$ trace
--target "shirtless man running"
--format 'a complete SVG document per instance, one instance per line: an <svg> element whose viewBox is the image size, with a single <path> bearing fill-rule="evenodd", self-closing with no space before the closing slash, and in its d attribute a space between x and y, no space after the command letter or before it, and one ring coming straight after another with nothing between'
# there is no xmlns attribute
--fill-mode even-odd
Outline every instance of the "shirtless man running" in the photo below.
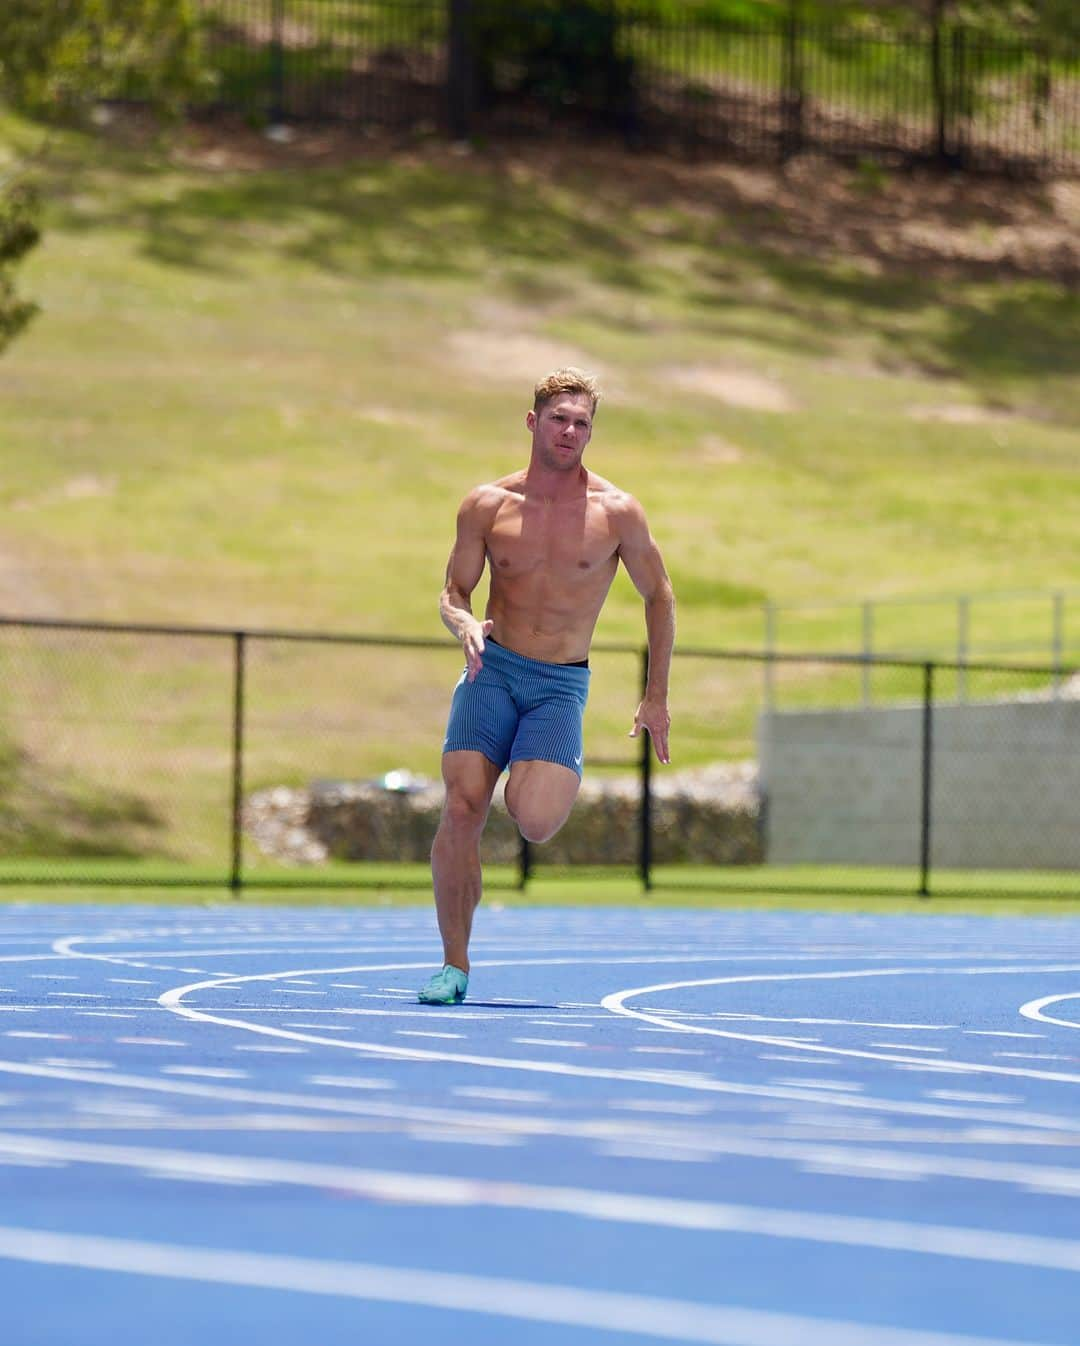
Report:
<svg viewBox="0 0 1080 1346"><path fill-rule="evenodd" d="M539 382L525 423L533 438L528 468L472 490L461 504L440 607L442 620L463 646L466 667L453 695L442 760L446 802L431 854L435 902L445 964L418 994L424 1004L457 1004L465 999L469 969L468 946L474 912L481 896L480 839L498 778L509 762L505 802L523 837L534 842L548 841L565 823L579 789L583 764L582 721L589 685L588 655L596 622L621 560L644 601L649 657L647 686L629 736L648 732L660 762L668 763L668 679L674 639L674 599L662 558L639 502L581 465L599 399L596 380L578 370L564 367ZM469 600L487 565L490 569L490 590L484 619L474 616Z"/></svg>

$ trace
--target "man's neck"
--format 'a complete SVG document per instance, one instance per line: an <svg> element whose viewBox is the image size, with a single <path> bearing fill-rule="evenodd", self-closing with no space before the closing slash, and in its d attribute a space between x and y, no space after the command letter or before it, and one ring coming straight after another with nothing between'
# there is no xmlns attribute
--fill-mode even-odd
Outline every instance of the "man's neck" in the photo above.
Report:
<svg viewBox="0 0 1080 1346"><path fill-rule="evenodd" d="M571 471L560 471L546 468L540 463L532 461L526 471L525 478L525 496L550 501L564 501L582 496L587 490L588 472L582 465Z"/></svg>

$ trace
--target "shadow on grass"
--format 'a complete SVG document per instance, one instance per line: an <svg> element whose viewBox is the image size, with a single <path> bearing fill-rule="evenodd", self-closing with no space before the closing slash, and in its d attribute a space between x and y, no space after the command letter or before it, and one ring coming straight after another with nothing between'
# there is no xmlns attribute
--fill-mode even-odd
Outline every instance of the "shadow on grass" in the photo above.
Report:
<svg viewBox="0 0 1080 1346"><path fill-rule="evenodd" d="M7 859L26 857L81 858L106 857L128 859L167 855L155 839L165 827L165 820L147 801L132 793L68 779L62 783L22 749L6 741L0 749L0 850Z"/></svg>
<svg viewBox="0 0 1080 1346"><path fill-rule="evenodd" d="M653 294L677 309L676 325L801 353L831 354L852 329L873 336L882 364L932 376L967 378L993 398L995 382L1074 374L1080 339L1080 298L1055 280L1012 278L991 286L995 273L985 267L966 276L941 266L891 263L878 246L861 259L827 236L800 238L798 216L715 188L693 209L689 198L637 192L635 160L610 158L594 169L588 160L532 158L527 148L515 158L493 153L455 163L444 147L388 148L332 166L304 164L244 171L178 167L159 152L124 152L89 141L83 160L77 145L56 168L53 218L65 231L136 230L144 256L186 270L242 276L250 253L261 252L336 275L475 281L488 292L496 286L545 308L565 280L587 280L594 294L582 300L599 321L595 288L611 291L613 300ZM626 305L614 301L605 320L614 332L627 332Z"/></svg>

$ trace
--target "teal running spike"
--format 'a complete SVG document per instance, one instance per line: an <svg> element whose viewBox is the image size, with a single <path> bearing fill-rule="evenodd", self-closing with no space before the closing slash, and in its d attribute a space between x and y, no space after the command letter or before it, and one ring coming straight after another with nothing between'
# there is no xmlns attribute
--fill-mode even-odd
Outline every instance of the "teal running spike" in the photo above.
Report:
<svg viewBox="0 0 1080 1346"><path fill-rule="evenodd" d="M468 984L468 975L457 967L447 964L440 972L434 975L418 993L418 1002L426 1004L449 1005L460 1004L465 1000Z"/></svg>

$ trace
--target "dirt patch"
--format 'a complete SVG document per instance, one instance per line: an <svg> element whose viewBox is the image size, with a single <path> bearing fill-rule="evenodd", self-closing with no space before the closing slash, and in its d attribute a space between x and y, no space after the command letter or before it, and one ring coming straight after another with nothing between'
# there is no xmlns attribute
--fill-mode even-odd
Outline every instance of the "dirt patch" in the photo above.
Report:
<svg viewBox="0 0 1080 1346"><path fill-rule="evenodd" d="M48 590L36 569L20 552L0 545L0 614L9 617L25 616L48 617L63 614L65 607L64 603Z"/></svg>
<svg viewBox="0 0 1080 1346"><path fill-rule="evenodd" d="M605 367L580 349L544 338L527 334L495 331L462 331L451 334L449 345L453 360L465 370L514 383L527 383L530 387L548 371L565 366L576 366L604 379Z"/></svg>
<svg viewBox="0 0 1080 1346"><path fill-rule="evenodd" d="M1007 412L974 404L946 404L935 406L915 406L908 409L908 416L913 420L945 423L959 425L992 425L1006 423L1014 418Z"/></svg>
<svg viewBox="0 0 1080 1346"><path fill-rule="evenodd" d="M115 481L109 478L104 478L91 474L81 474L70 478L37 496L18 499L10 506L13 510L22 512L36 508L69 501L110 497L115 491Z"/></svg>
<svg viewBox="0 0 1080 1346"><path fill-rule="evenodd" d="M724 466L733 466L743 461L746 453L736 445L718 435L705 435L698 444L700 461L709 465Z"/></svg>
<svg viewBox="0 0 1080 1346"><path fill-rule="evenodd" d="M730 406L757 411L776 413L792 412L798 409L797 404L784 387L775 380L753 372L726 368L702 366L671 367L662 373L665 380L689 391L710 396Z"/></svg>
<svg viewBox="0 0 1080 1346"><path fill-rule="evenodd" d="M479 152L440 139L340 125L291 127L291 139L275 141L241 123L190 122L174 142L175 160L215 171L288 169L374 160L435 167L454 174L505 178L509 189L528 190L531 184L586 181L607 216L654 207L693 215L717 224L722 235L793 255L846 258L877 272L914 271L953 275L1020 274L1080 284L1080 183L1073 179L1019 181L926 169L861 171L818 155L803 155L782 167L716 161L691 163L661 153L631 152L605 142L493 139Z"/></svg>

